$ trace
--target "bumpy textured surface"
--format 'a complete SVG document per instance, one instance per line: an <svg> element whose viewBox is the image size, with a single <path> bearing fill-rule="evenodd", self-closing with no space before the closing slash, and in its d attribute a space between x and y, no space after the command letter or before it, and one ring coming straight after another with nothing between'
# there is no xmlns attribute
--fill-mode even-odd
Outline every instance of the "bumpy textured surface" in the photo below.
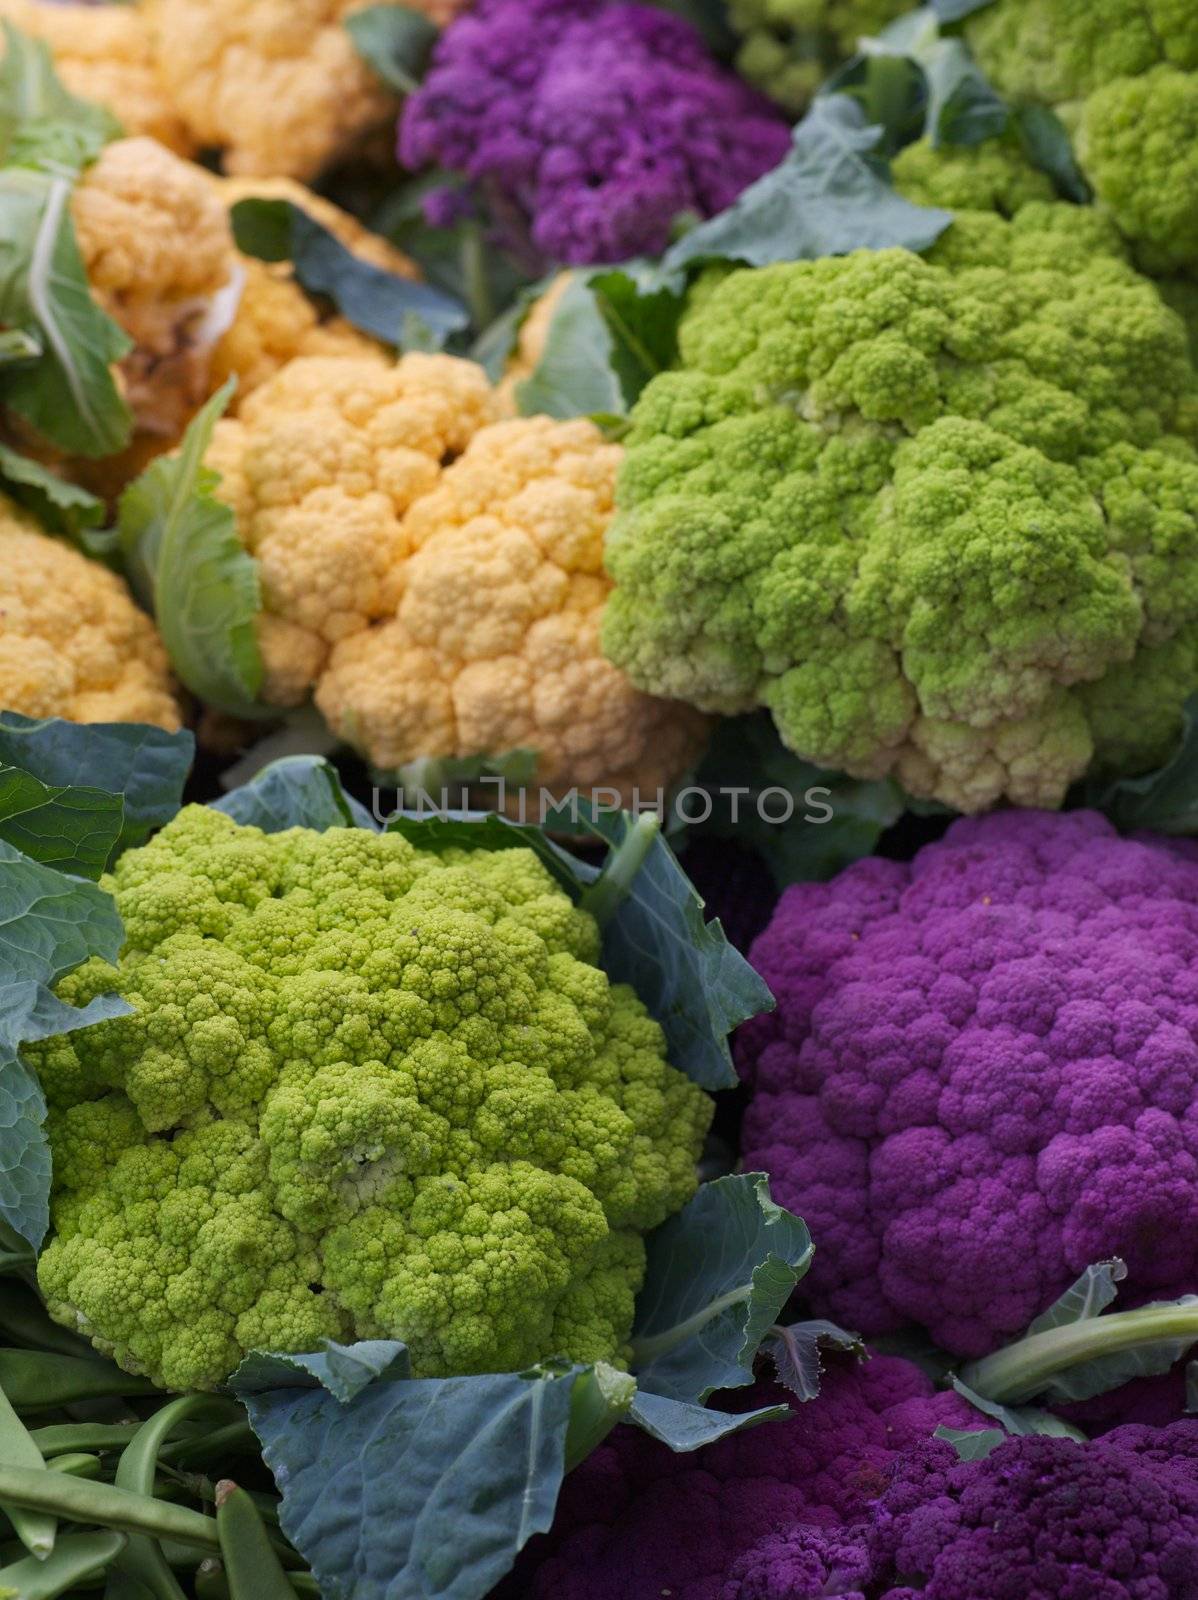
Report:
<svg viewBox="0 0 1198 1600"><path fill-rule="evenodd" d="M160 70L174 102L199 145L222 150L225 169L231 173L312 178L335 161L350 154L394 113L395 101L359 55L343 22L370 0L142 0L155 35Z"/></svg>
<svg viewBox="0 0 1198 1600"><path fill-rule="evenodd" d="M1192 1291L1198 1258L1198 864L1160 840L1124 841L1094 812L1065 814L1009 813L958 823L908 865L870 859L853 865L830 884L792 886L751 957L780 1002L776 1013L741 1030L738 1061L754 1092L743 1127L744 1166L769 1171L778 1202L803 1215L821 1246L804 1287L819 1310L871 1335L920 1321L950 1353L977 1356L1020 1334L1088 1264L1118 1256L1128 1262L1130 1291L1143 1300Z"/></svg>
<svg viewBox="0 0 1198 1600"><path fill-rule="evenodd" d="M1108 243L1109 222L1084 208L1033 204L1010 222L980 213L962 214L927 261L899 249L735 272L700 296L681 326L682 368L653 380L634 409L607 560L617 587L605 617L604 648L641 688L727 713L768 705L787 744L807 759L866 778L894 772L911 792L975 811L1001 799L1055 806L1085 769L1145 770L1165 758L1179 732L1181 706L1198 682L1198 455L1193 446L1198 386L1181 323Z"/></svg>
<svg viewBox="0 0 1198 1600"><path fill-rule="evenodd" d="M98 301L134 342L135 348L122 364L125 391L140 428L169 442L178 437L194 409L209 393L212 350L236 315L244 281L227 214L203 169L178 157L148 137L119 140L107 146L78 183L71 206L75 229L90 284Z"/></svg>
<svg viewBox="0 0 1198 1600"><path fill-rule="evenodd" d="M239 382L228 413L236 416L244 400L292 359L315 356L336 356L390 363L393 354L339 315L331 314L301 288L289 262L271 263L243 257L244 287L236 318L212 355L212 381L214 390L233 374ZM229 178L218 181L222 202L230 208L241 200L255 198L285 200L304 211L361 259L401 277L416 278L417 268L400 252L330 201L292 180Z"/></svg>
<svg viewBox="0 0 1198 1600"><path fill-rule="evenodd" d="M164 649L151 619L136 606L126 586L113 572L44 532L33 519L0 496L0 566L4 594L0 605L0 707L35 718L57 717L76 722L136 721L174 730L181 724Z"/></svg>
<svg viewBox="0 0 1198 1600"><path fill-rule="evenodd" d="M316 701L332 730L366 753L373 765L387 771L423 757L463 758L531 749L538 754L536 781L553 791L611 785L626 799L638 785L647 799L671 787L702 751L708 724L692 708L641 694L601 653L598 634L611 586L603 571L603 537L611 517L620 452L588 421L557 422L540 417L501 422L480 432L435 488L413 505L403 522L403 542L410 554L396 573L398 603L393 619L337 643L317 687Z"/></svg>
<svg viewBox="0 0 1198 1600"><path fill-rule="evenodd" d="M1053 105L1074 133L1081 165L1100 203L1107 207L1149 271L1198 270L1198 9L1188 0L1002 0L977 12L966 24L966 35L987 75L1009 97Z"/></svg>
<svg viewBox="0 0 1198 1600"><path fill-rule="evenodd" d="M676 1455L631 1427L622 1427L565 1482L553 1533L535 1540L496 1600L656 1600L665 1593L677 1600L748 1600L754 1589L725 1589L728 1576L759 1542L794 1524L829 1531L857 1524L884 1489L897 1453L930 1437L938 1426L978 1427L978 1414L953 1393L934 1394L930 1380L908 1362L879 1356L859 1368L835 1367L824 1376L819 1399L799 1406L785 1391L766 1384L718 1397L721 1409L741 1410L793 1400L792 1418L765 1424L689 1455ZM816 1595L841 1593L817 1588Z"/></svg>
<svg viewBox="0 0 1198 1600"><path fill-rule="evenodd" d="M194 142L172 103L157 67L152 31L144 11L124 4L97 5L66 0L0 0L0 18L51 45L56 68L66 87L76 95L109 108L129 136L148 135L180 154L193 154Z"/></svg>
<svg viewBox="0 0 1198 1600"><path fill-rule="evenodd" d="M403 109L400 158L413 169L430 162L467 175L491 204L546 260L577 264L617 261L662 251L680 214L712 215L726 208L748 184L780 162L789 145L789 129L780 114L714 61L690 23L647 6L599 0L482 0L444 32L425 82Z"/></svg>
<svg viewBox="0 0 1198 1600"><path fill-rule="evenodd" d="M728 0L728 23L743 39L735 62L740 72L793 114L803 111L831 70L854 53L858 39L874 36L909 8L908 0Z"/></svg>
<svg viewBox="0 0 1198 1600"><path fill-rule="evenodd" d="M942 207L953 211L968 210L994 211L1010 219L1025 205L1055 200L1056 192L1052 180L1029 161L1016 141L996 138L976 145L942 145L936 148L927 137L904 148L891 163L891 180L899 192L916 204Z"/></svg>
<svg viewBox="0 0 1198 1600"><path fill-rule="evenodd" d="M128 935L119 972L94 961L59 986L72 1000L116 988L136 1014L31 1049L51 1104L55 1238L41 1258L38 1281L51 1312L128 1367L180 1389L218 1385L248 1349L311 1350L325 1337L405 1339L418 1375L516 1370L547 1354L620 1360L643 1268L642 1235L689 1199L712 1102L665 1060L664 1036L629 987L612 986L598 964L599 934L529 851L422 853L398 836L348 829L266 835L204 808L188 807L148 847L125 854L109 880Z"/></svg>
<svg viewBox="0 0 1198 1600"><path fill-rule="evenodd" d="M240 538L259 560L266 606L258 628L267 672L265 699L275 705L300 705L312 692L331 729L384 772L427 758L461 760L533 750L539 758L534 780L555 791L613 785L626 799L638 785L647 798L672 785L701 753L708 723L694 709L641 694L601 653L598 634L611 586L603 571L603 540L611 516L619 454L588 421L497 420L505 406L476 363L413 353L398 363L331 358L295 360L249 397L237 419L220 423L207 463L223 475L220 494L236 511Z"/></svg>

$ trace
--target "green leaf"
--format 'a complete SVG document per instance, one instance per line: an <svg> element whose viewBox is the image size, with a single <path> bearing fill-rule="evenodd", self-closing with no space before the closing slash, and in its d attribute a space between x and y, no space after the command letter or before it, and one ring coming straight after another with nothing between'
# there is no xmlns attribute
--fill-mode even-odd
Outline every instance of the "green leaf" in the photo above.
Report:
<svg viewBox="0 0 1198 1600"><path fill-rule="evenodd" d="M768 864L780 889L799 881L827 881L852 862L874 852L882 836L913 803L891 779L857 780L819 769L785 748L768 712L720 721L693 783L713 797L712 816L688 829L695 834L732 839L759 854Z"/></svg>
<svg viewBox="0 0 1198 1600"><path fill-rule="evenodd" d="M55 867L66 873L95 880L102 875L122 833L124 822L124 797L93 788L50 787L20 768L0 764L0 837L32 860Z"/></svg>
<svg viewBox="0 0 1198 1600"><path fill-rule="evenodd" d="M231 216L237 245L247 254L269 262L290 261L300 284L311 294L327 296L356 328L392 346L402 345L404 327L416 317L439 347L469 326L469 312L459 300L441 290L396 275L359 258L301 208L285 200L246 199L233 206Z"/></svg>
<svg viewBox="0 0 1198 1600"><path fill-rule="evenodd" d="M930 0L931 8L942 23L951 23L959 21L993 4L995 0Z"/></svg>
<svg viewBox="0 0 1198 1600"><path fill-rule="evenodd" d="M291 756L271 763L250 782L214 804L212 808L233 818L239 824L257 827L270 834L304 826L322 832L335 827L375 827L367 810L344 792L337 771L323 757Z"/></svg>
<svg viewBox="0 0 1198 1600"><path fill-rule="evenodd" d="M723 1178L704 1185L684 1210L648 1236L646 1280L638 1301L632 1342L633 1364L641 1390L688 1403L700 1403L716 1390L743 1386L753 1382L753 1363L762 1341L811 1263L814 1248L806 1224L771 1201L767 1176L756 1173Z"/></svg>
<svg viewBox="0 0 1198 1600"><path fill-rule="evenodd" d="M824 1320L813 1321L772 1327L762 1343L760 1353L773 1363L778 1380L805 1403L819 1395L822 1374L821 1353L824 1347L863 1358L867 1352L861 1337Z"/></svg>
<svg viewBox="0 0 1198 1600"><path fill-rule="evenodd" d="M107 518L103 501L76 485L62 479L36 461L0 443L0 483L9 497L27 508L52 532L66 536L85 549L89 548L84 531L99 528Z"/></svg>
<svg viewBox="0 0 1198 1600"><path fill-rule="evenodd" d="M574 275L554 310L540 361L532 374L515 387L521 415L545 414L560 418L596 416L625 417L649 380L675 363L677 356L677 331L684 303L682 296L668 287L651 287L648 273L634 264L621 269Z"/></svg>
<svg viewBox="0 0 1198 1600"><path fill-rule="evenodd" d="M533 307L554 282L557 274L552 274L538 282L524 287L517 292L510 305L479 334L469 350L470 358L482 366L491 382L497 384L503 377L517 346L523 325Z"/></svg>
<svg viewBox="0 0 1198 1600"><path fill-rule="evenodd" d="M911 204L891 190L874 158L883 132L867 125L861 108L845 95L820 96L794 132L793 149L778 167L748 188L728 210L686 234L666 253L662 269L670 275L708 260L738 261L753 266L849 253L856 249L901 246L917 252L929 248L953 221L951 212Z"/></svg>
<svg viewBox="0 0 1198 1600"><path fill-rule="evenodd" d="M946 1441L953 1446L962 1461L986 1460L1009 1436L1000 1429L960 1430L941 1425L935 1429L933 1437Z"/></svg>
<svg viewBox="0 0 1198 1600"><path fill-rule="evenodd" d="M345 24L359 53L390 89L403 96L415 92L424 76L440 30L420 12L403 5L380 4L355 13L347 18Z"/></svg>
<svg viewBox="0 0 1198 1600"><path fill-rule="evenodd" d="M1018 108L1013 119L1014 128L1028 159L1052 178L1062 196L1077 204L1090 204L1093 198L1093 193L1077 161L1068 132L1061 120L1050 107L1029 104Z"/></svg>
<svg viewBox="0 0 1198 1600"><path fill-rule="evenodd" d="M69 210L74 187L69 176L10 167L0 173L0 325L25 331L41 343L43 357L30 365L5 367L0 376L0 399L43 437L71 453L97 458L117 453L130 440L133 419L110 369L132 349L130 339L93 301Z"/></svg>
<svg viewBox="0 0 1198 1600"><path fill-rule="evenodd" d="M220 476L203 465L205 453L236 384L232 378L192 419L178 453L158 459L122 494L118 514L118 533L128 575L141 600L154 615L174 668L182 682L205 703L236 715L255 715L264 673L255 630L261 603L257 564L238 540L234 512L216 496Z"/></svg>
<svg viewBox="0 0 1198 1600"><path fill-rule="evenodd" d="M505 789L524 790L534 783L539 757L535 750L519 749L500 755L465 758L431 757L411 762L392 774L378 774L382 786L394 785L402 801L402 810L433 809L447 810L466 807L469 791L502 781Z"/></svg>
<svg viewBox="0 0 1198 1600"><path fill-rule="evenodd" d="M398 1341L361 1341L350 1347L328 1339L322 1351L302 1354L277 1354L255 1351L245 1358L229 1381L230 1388L240 1396L283 1388L322 1388L342 1404L347 1404L375 1380L407 1378L411 1375L406 1345Z"/></svg>
<svg viewBox="0 0 1198 1600"><path fill-rule="evenodd" d="M1115 1258L1088 1267L1063 1295L1029 1325L1028 1334L1037 1334L1097 1317L1117 1298L1119 1283L1127 1278L1127 1268L1122 1260Z"/></svg>
<svg viewBox="0 0 1198 1600"><path fill-rule="evenodd" d="M35 331L20 329L2 329L0 333L0 369L9 365L28 365L40 359L43 353L43 343Z"/></svg>
<svg viewBox="0 0 1198 1600"><path fill-rule="evenodd" d="M676 1453L688 1453L736 1433L742 1432L768 1422L790 1420L792 1413L788 1405L775 1405L740 1413L729 1413L639 1390L628 1413L630 1421Z"/></svg>
<svg viewBox="0 0 1198 1600"><path fill-rule="evenodd" d="M27 159L30 147L28 133L31 128L38 134L45 130L69 131L72 135L77 168L96 158L107 143L122 135L121 123L106 108L83 100L69 93L57 75L50 46L4 21L4 52L0 64L0 162L9 163L20 154ZM12 147L20 136L23 144L20 153ZM53 140L61 156L61 137Z"/></svg>
<svg viewBox="0 0 1198 1600"><path fill-rule="evenodd" d="M1000 1422L1005 1432L1013 1436L1029 1436L1034 1435L1069 1438L1084 1442L1086 1436L1081 1430L1050 1412L1034 1407L1009 1407L987 1399L973 1391L954 1374L951 1387L982 1414Z"/></svg>
<svg viewBox="0 0 1198 1600"><path fill-rule="evenodd" d="M585 1368L561 1372L373 1382L345 1405L323 1390L287 1388L243 1397L267 1463L282 1491L280 1527L312 1568L325 1600L392 1600L401 1595L481 1600L507 1571L529 1537L550 1527L563 1474L572 1390Z"/></svg>
<svg viewBox="0 0 1198 1600"><path fill-rule="evenodd" d="M1140 777L1119 779L1108 783L1089 782L1082 785L1069 801L1101 811L1122 831L1150 830L1171 835L1198 833L1198 694L1186 701L1183 713L1183 733L1177 750L1163 767Z"/></svg>
<svg viewBox="0 0 1198 1600"><path fill-rule="evenodd" d="M774 1000L763 980L726 938L719 923L704 921L702 900L661 834L654 838L627 895L603 929L603 965L613 981L631 984L667 1034L670 1061L705 1089L733 1088L738 1082L728 1042L729 1035L744 1021L774 1007ZM638 824L628 813L596 812L583 819L586 827L618 853Z"/></svg>
<svg viewBox="0 0 1198 1600"><path fill-rule="evenodd" d="M19 1045L78 1029L105 1018L125 1014L131 1009L116 997L101 997L79 1011L54 996L52 984L93 955L115 962L123 940L123 929L112 899L96 887L30 860L0 839L0 1220L36 1248L48 1228L50 1157L43 1130L46 1103L35 1078L18 1056Z"/></svg>
<svg viewBox="0 0 1198 1600"><path fill-rule="evenodd" d="M194 737L188 732L169 733L155 727L129 723L80 725L56 719L36 720L11 712L0 712L0 762L21 768L52 788L91 785L123 798L123 824L116 851L140 845L177 813L194 756Z"/></svg>

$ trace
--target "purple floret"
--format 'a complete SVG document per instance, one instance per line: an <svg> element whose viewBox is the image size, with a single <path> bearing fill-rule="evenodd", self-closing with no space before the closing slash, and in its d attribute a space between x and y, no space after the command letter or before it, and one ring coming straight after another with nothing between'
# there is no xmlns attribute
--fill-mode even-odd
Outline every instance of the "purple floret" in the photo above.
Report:
<svg viewBox="0 0 1198 1600"><path fill-rule="evenodd" d="M794 1407L791 1420L766 1423L689 1455L675 1455L632 1427L622 1427L565 1482L552 1534L533 1540L501 1595L504 1600L632 1600L721 1600L735 1563L778 1530L802 1527L834 1534L859 1521L886 1486L896 1454L944 1425L957 1428L979 1427L981 1418L954 1393L938 1393L917 1367L894 1357L877 1357L860 1367L834 1367L826 1374L819 1399ZM787 1400L786 1392L765 1384L721 1397L723 1409L746 1410ZM812 1571L818 1570L818 1539L811 1544ZM753 1581L763 1581L759 1562Z"/></svg>
<svg viewBox="0 0 1198 1600"><path fill-rule="evenodd" d="M686 212L708 217L726 209L749 184L779 163L789 147L789 129L775 109L712 59L695 29L685 20L642 5L593 0L483 0L444 31L423 87L407 101L400 126L399 159L413 170L431 162L471 178L501 214L515 206L538 253L548 261L575 264L616 262L665 250L675 219Z"/></svg>
<svg viewBox="0 0 1198 1600"><path fill-rule="evenodd" d="M805 1218L820 1246L803 1290L818 1312L874 1336L915 1320L952 1354L976 1357L1019 1335L1090 1263L1117 1256L1127 1261L1129 1298L1164 1298L1192 1291L1198 1276L1198 860L1161 839L1125 840L1096 814L1013 812L959 822L907 866L873 859L857 863L829 884L789 889L752 956L780 1004L741 1032L738 1059L755 1092L744 1125L744 1165L770 1171L775 1198Z"/></svg>

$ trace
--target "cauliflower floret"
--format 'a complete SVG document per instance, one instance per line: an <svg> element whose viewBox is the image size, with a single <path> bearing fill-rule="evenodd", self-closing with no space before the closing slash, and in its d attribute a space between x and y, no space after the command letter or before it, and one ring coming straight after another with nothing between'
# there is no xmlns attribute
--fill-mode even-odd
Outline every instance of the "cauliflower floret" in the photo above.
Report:
<svg viewBox="0 0 1198 1600"><path fill-rule="evenodd" d="M165 652L152 622L134 603L124 583L109 570L41 530L37 522L8 501L0 497L0 569L3 573L3 598L0 602L0 706L33 718L57 717L76 722L145 722L173 731L181 725Z"/></svg>
<svg viewBox="0 0 1198 1600"><path fill-rule="evenodd" d="M928 137L905 147L890 164L893 186L915 204L958 210L989 210L1011 218L1026 204L1056 199L1054 182L1028 159L1017 143L1004 139L992 139L976 145L934 146Z"/></svg>
<svg viewBox="0 0 1198 1600"><path fill-rule="evenodd" d="M462 457L410 510L402 526L411 553L403 565L396 616L335 645L315 698L330 727L386 771L423 756L463 758L530 748L538 753L537 781L555 792L611 784L626 799L635 785L650 795L670 787L701 752L708 725L693 709L642 694L601 653L598 631L611 586L601 570L620 452L588 421L558 422L540 417L498 423L477 434Z"/></svg>
<svg viewBox="0 0 1198 1600"><path fill-rule="evenodd" d="M179 110L200 145L223 151L225 169L232 173L313 178L394 116L397 103L359 55L343 23L350 14L363 9L370 0L143 0L155 32L160 70Z"/></svg>
<svg viewBox="0 0 1198 1600"><path fill-rule="evenodd" d="M737 70L788 110L797 114L805 109L830 71L853 53L860 38L875 36L910 7L907 0L728 0L728 23L742 41L736 59Z"/></svg>
<svg viewBox="0 0 1198 1600"><path fill-rule="evenodd" d="M213 354L213 388L219 387L229 375L237 375L238 385L229 413L237 416L243 401L291 360L301 357L333 356L388 363L393 359L388 350L339 315L326 316L300 286L289 263L268 263L244 257L245 286L235 320ZM302 209L362 260L401 277L417 278L417 268L400 251L331 202L289 179L220 179L220 192L227 207L247 198L283 199Z"/></svg>
<svg viewBox="0 0 1198 1600"><path fill-rule="evenodd" d="M50 45L57 70L66 88L79 97L102 105L112 112L128 135L146 135L182 155L194 154L194 142L173 106L157 68L153 35L144 12L129 5L72 3L68 0L0 0L0 18Z"/></svg>
<svg viewBox="0 0 1198 1600"><path fill-rule="evenodd" d="M786 742L807 759L866 778L896 773L917 793L972 811L1004 798L1054 806L1088 766L1145 770L1167 757L1194 681L1151 679L1159 701L1151 719L1107 721L1102 680L1112 674L1113 702L1147 698L1157 650L1175 640L1179 664L1198 642L1198 458L1192 438L1198 390L1181 322L1105 240L1103 215L1076 207L1029 205L1011 220L965 213L926 260L899 250L737 271L700 295L681 326L682 367L651 382L635 408L607 560L617 586L605 616L604 649L640 688L727 713L768 705Z"/></svg>
<svg viewBox="0 0 1198 1600"><path fill-rule="evenodd" d="M641 1236L689 1200L712 1107L707 1096L665 1060L665 1037L630 988L611 985L598 964L599 934L531 851L423 853L397 834L293 829L271 837L212 811L188 807L145 848L126 853L108 880L128 935L118 972L94 961L61 983L72 1001L114 988L131 1002L133 1014L29 1048L51 1102L49 1133L55 1156L54 1237L40 1260L41 1286L51 1312L125 1365L176 1389L218 1387L249 1349L306 1350L326 1337L405 1339L418 1376L518 1369L550 1354L621 1361L645 1261Z"/></svg>
<svg viewBox="0 0 1198 1600"><path fill-rule="evenodd" d="M75 230L91 288L98 302L127 332L137 346L121 365L126 394L141 430L172 442L180 435L194 408L209 394L212 348L235 317L243 280L228 218L204 170L180 159L148 137L120 140L108 145L76 186L72 207Z"/></svg>

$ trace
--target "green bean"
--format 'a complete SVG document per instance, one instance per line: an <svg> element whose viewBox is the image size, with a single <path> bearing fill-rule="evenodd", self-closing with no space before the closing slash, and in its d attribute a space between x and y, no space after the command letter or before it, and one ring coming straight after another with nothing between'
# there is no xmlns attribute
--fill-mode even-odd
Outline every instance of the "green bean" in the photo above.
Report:
<svg viewBox="0 0 1198 1600"><path fill-rule="evenodd" d="M20 1600L54 1600L71 1588L104 1571L124 1546L124 1536L114 1532L69 1535L60 1540L54 1552L45 1561L30 1557L0 1569L0 1594L13 1591Z"/></svg>
<svg viewBox="0 0 1198 1600"><path fill-rule="evenodd" d="M100 1478L103 1474L103 1465L99 1456L88 1453L79 1452L59 1455L47 1463L48 1470L64 1473L76 1477L94 1479Z"/></svg>
<svg viewBox="0 0 1198 1600"><path fill-rule="evenodd" d="M229 1480L222 1480L216 1488L217 1526L231 1600L295 1600L294 1591L273 1548L265 1526L253 1502L245 1491Z"/></svg>
<svg viewBox="0 0 1198 1600"><path fill-rule="evenodd" d="M219 1560L206 1558L196 1572L194 1584L197 1600L230 1600L230 1592L223 1565Z"/></svg>
<svg viewBox="0 0 1198 1600"><path fill-rule="evenodd" d="M114 1364L100 1358L84 1358L41 1352L6 1348L0 1350L0 1385L16 1408L28 1410L48 1409L96 1398L143 1394L162 1394L161 1390L147 1380L125 1374Z"/></svg>
<svg viewBox="0 0 1198 1600"><path fill-rule="evenodd" d="M115 1474L117 1488L153 1497L160 1449L175 1428L200 1412L218 1407L223 1410L228 1403L207 1395L188 1395L171 1401L141 1426L120 1457ZM147 1591L157 1600L187 1600L157 1541L142 1534L134 1534L117 1563L118 1570L109 1586L109 1600L131 1600L141 1591Z"/></svg>
<svg viewBox="0 0 1198 1600"><path fill-rule="evenodd" d="M160 1460L174 1464L197 1454L246 1453L259 1454L260 1447L249 1423L243 1419L207 1433L199 1433L167 1443L160 1452Z"/></svg>
<svg viewBox="0 0 1198 1600"><path fill-rule="evenodd" d="M93 1483L57 1473L14 1467L0 1461L0 1504L17 1505L26 1509L42 1511L69 1521L95 1524L115 1530L172 1538L201 1550L219 1551L219 1540L214 1519L193 1510L102 1483Z"/></svg>
<svg viewBox="0 0 1198 1600"><path fill-rule="evenodd" d="M106 1451L124 1448L136 1434L141 1424L135 1422L126 1424L72 1423L49 1425L30 1430L30 1435L45 1457L49 1458L59 1454L83 1451Z"/></svg>
<svg viewBox="0 0 1198 1600"><path fill-rule="evenodd" d="M288 1574L288 1580L298 1596L305 1597L312 1597L312 1600L321 1600L321 1591L314 1575L306 1571L296 1571Z"/></svg>
<svg viewBox="0 0 1198 1600"><path fill-rule="evenodd" d="M0 1389L0 1461L9 1462L35 1473L45 1473L45 1460L5 1394ZM43 1511L10 1504L0 1497L0 1505L22 1543L32 1556L44 1561L53 1550L56 1534L56 1519Z"/></svg>

